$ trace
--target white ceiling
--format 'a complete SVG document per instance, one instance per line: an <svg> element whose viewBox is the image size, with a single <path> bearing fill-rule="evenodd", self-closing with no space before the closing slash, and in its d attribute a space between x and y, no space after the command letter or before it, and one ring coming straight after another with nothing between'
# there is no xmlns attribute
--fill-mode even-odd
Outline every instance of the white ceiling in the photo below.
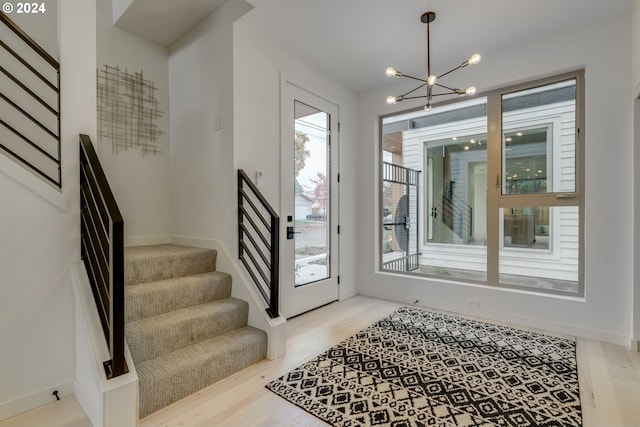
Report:
<svg viewBox="0 0 640 427"><path fill-rule="evenodd" d="M384 69L391 65L409 74L423 74L425 69L426 36L425 25L419 21L421 13L432 10L436 12L437 18L431 25L431 42L432 68L437 72L443 72L467 59L477 51L487 58L493 52L571 30L581 26L595 26L605 21L631 12L635 0L289 0L247 0L256 7L241 19L264 37L299 59L315 67L357 93L385 85ZM184 27L196 25L204 16L197 6L217 7L224 0L135 0L132 6L139 21L143 20L146 26L156 26L156 40L166 45L173 43L165 34L172 25ZM154 11L154 5L164 5L165 11ZM189 19L180 24L183 15Z"/></svg>
<svg viewBox="0 0 640 427"><path fill-rule="evenodd" d="M226 0L132 0L120 16L114 16L116 26L165 46L170 46L201 21L215 11L216 8L225 3Z"/></svg>

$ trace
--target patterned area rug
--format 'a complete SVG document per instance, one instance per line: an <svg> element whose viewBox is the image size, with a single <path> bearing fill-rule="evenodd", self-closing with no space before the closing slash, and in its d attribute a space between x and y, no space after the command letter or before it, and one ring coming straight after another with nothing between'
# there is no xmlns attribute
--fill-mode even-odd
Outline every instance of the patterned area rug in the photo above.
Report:
<svg viewBox="0 0 640 427"><path fill-rule="evenodd" d="M394 426L582 426L578 382L575 341L569 340L405 306L266 386L269 390L334 426Z"/></svg>

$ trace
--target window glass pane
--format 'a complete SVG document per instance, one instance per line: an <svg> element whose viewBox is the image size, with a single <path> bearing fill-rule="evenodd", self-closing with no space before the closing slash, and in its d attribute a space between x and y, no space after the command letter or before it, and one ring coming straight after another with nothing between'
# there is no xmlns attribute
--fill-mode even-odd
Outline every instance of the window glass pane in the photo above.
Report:
<svg viewBox="0 0 640 427"><path fill-rule="evenodd" d="M579 208L575 206L545 207L513 207L501 209L501 249L499 255L499 271L500 283L522 287L573 293L578 293L579 229Z"/></svg>
<svg viewBox="0 0 640 427"><path fill-rule="evenodd" d="M381 270L431 276L462 281L572 295L583 295L584 289L580 256L582 249L580 216L583 208L582 180L583 160L577 149L579 138L578 119L584 116L584 106L576 102L585 98L577 93L583 86L583 72L565 74L549 84L534 83L492 91L488 95L435 106L431 111L418 110L381 118L380 202L377 211ZM502 123L502 128L487 132L489 123Z"/></svg>
<svg viewBox="0 0 640 427"><path fill-rule="evenodd" d="M549 207L543 207L541 208L511 208L502 210L503 218L503 246L506 248L521 248L550 249L549 240Z"/></svg>
<svg viewBox="0 0 640 427"><path fill-rule="evenodd" d="M418 245L419 235L419 201L418 203L421 171L404 167L392 162L383 162L383 207L382 211L383 235L383 269L395 271L413 271L418 269L419 255Z"/></svg>
<svg viewBox="0 0 640 427"><path fill-rule="evenodd" d="M427 201L426 205L429 216L427 227L429 242L447 244L486 245L486 200L487 162L486 134L467 137L458 137L455 141L449 140L427 143Z"/></svg>
<svg viewBox="0 0 640 427"><path fill-rule="evenodd" d="M502 97L503 125L502 162L502 194L517 194L559 192L575 192L575 153L576 81L572 79L567 81L511 93Z"/></svg>
<svg viewBox="0 0 640 427"><path fill-rule="evenodd" d="M477 281L486 281L487 201L487 135L486 98L480 98L434 109L428 113L421 112L412 117L393 118L384 123L382 155L384 160L383 171L381 214L382 222L382 265L384 270L408 271L401 269L411 267L410 271L428 275ZM408 185L386 170L405 173L418 172L419 186ZM410 228L407 245L403 245L403 226L406 222ZM410 262L405 266L390 262L403 256ZM417 248L413 249L414 235L417 239ZM412 264L414 250L416 265Z"/></svg>
<svg viewBox="0 0 640 427"><path fill-rule="evenodd" d="M426 189L426 220L427 243L423 249L422 268L426 273L448 277L486 281L486 230L487 140L486 133L463 136L458 136L426 143L426 156L425 168L427 172Z"/></svg>
<svg viewBox="0 0 640 427"><path fill-rule="evenodd" d="M330 229L329 225L330 213L330 173L329 114L301 102L295 101L294 178L295 232L294 236L295 246L295 286L306 285L330 277Z"/></svg>

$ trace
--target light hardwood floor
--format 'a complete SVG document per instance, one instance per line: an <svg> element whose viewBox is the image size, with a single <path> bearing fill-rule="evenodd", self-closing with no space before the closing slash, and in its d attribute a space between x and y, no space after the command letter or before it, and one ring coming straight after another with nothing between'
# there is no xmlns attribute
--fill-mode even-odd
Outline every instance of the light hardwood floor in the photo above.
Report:
<svg viewBox="0 0 640 427"><path fill-rule="evenodd" d="M74 396L68 396L54 402L0 422L0 427L93 427L89 419L88 419Z"/></svg>
<svg viewBox="0 0 640 427"><path fill-rule="evenodd" d="M278 377L331 346L343 340L396 309L401 304L361 296L357 296L341 302L332 304L291 320L287 323L288 347L286 356L274 361L263 361L229 377L140 421L140 427L306 427L327 426L327 424L267 390L264 386L271 380ZM640 353L629 351L622 347L585 339L577 339L577 353L584 427L640 427ZM45 415L49 427L69 427L78 425L63 422L52 423L52 418ZM37 425L4 422L0 427Z"/></svg>

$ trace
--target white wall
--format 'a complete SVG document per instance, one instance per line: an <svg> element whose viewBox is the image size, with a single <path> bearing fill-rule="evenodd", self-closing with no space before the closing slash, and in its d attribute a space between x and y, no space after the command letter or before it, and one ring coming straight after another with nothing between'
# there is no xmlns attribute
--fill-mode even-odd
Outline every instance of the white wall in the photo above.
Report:
<svg viewBox="0 0 640 427"><path fill-rule="evenodd" d="M634 98L633 104L634 114L634 197L634 260L633 264L634 268L634 284L632 312L633 312L632 325L632 346L635 346L637 351L640 351L640 237L640 98L640 2L636 1L632 16L632 37L631 50L633 94Z"/></svg>
<svg viewBox="0 0 640 427"><path fill-rule="evenodd" d="M101 70L107 65L126 70L130 73L143 72L144 78L153 81L159 103L158 109L164 113L158 120L156 125L163 132L154 143L160 152L159 154L143 154L141 150L133 148L126 151L121 150L116 154L109 139L98 140L98 154L125 222L125 244L130 245L164 243L169 241L170 229L169 156L169 102L168 49L112 26L111 0L98 0L97 21L97 67Z"/></svg>
<svg viewBox="0 0 640 427"><path fill-rule="evenodd" d="M228 248L234 247L236 213L235 194L235 171L233 161L233 22L251 7L243 0L231 0L223 5L173 46L170 53L169 70L171 113L170 121L171 223L172 235L179 237L213 239L219 240Z"/></svg>
<svg viewBox="0 0 640 427"><path fill-rule="evenodd" d="M358 229L358 291L363 294L408 302L419 299L421 304L442 309L472 313L481 316L582 335L627 345L630 332L630 304L632 276L632 197L632 152L630 96L631 86L631 65L628 52L631 48L631 17L623 17L615 20L506 51L483 53L483 62L462 77L471 78L480 91L583 67L586 71L586 138L585 257L586 297L585 301L478 286L454 284L443 281L376 273L378 247L374 212L378 204L378 143L378 116L409 108L411 104L385 105L385 99L388 94L402 91L392 87L362 95L359 100L358 216L361 220ZM468 298L480 300L480 309L475 310L465 307ZM456 82L452 75L451 85L470 83Z"/></svg>
<svg viewBox="0 0 640 427"><path fill-rule="evenodd" d="M2 163L0 167L0 192L3 198L0 209L0 284L0 363L3 367L0 371L0 419L54 400L51 392L57 388L62 396L73 391L75 357L73 301L70 279L70 266L79 260L78 133L85 133L95 137L95 3L90 1L61 0L57 11L61 23L59 37L60 48L62 99L62 193L50 188L26 172L8 174L11 168Z"/></svg>
<svg viewBox="0 0 640 427"><path fill-rule="evenodd" d="M37 3L39 5L43 2L45 7L45 13L29 14L17 13L17 9L16 2L9 2L14 5L14 10L8 16L53 57L59 59L58 36L57 22L58 4L58 0L45 0Z"/></svg>
<svg viewBox="0 0 640 427"><path fill-rule="evenodd" d="M357 217L356 212L356 164L358 157L357 147L356 98L355 94L313 68L302 63L268 42L253 30L253 17L250 11L238 21L234 28L235 156L236 168L244 169L253 180L256 170L263 170L264 186L262 191L280 215L282 227L286 225L286 214L281 208L280 166L281 162L280 137L280 91L281 73L289 81L339 106L341 129L339 137L339 170L341 175L340 190L339 223L341 227L339 254L340 258L340 299L356 294L356 269L355 262Z"/></svg>

